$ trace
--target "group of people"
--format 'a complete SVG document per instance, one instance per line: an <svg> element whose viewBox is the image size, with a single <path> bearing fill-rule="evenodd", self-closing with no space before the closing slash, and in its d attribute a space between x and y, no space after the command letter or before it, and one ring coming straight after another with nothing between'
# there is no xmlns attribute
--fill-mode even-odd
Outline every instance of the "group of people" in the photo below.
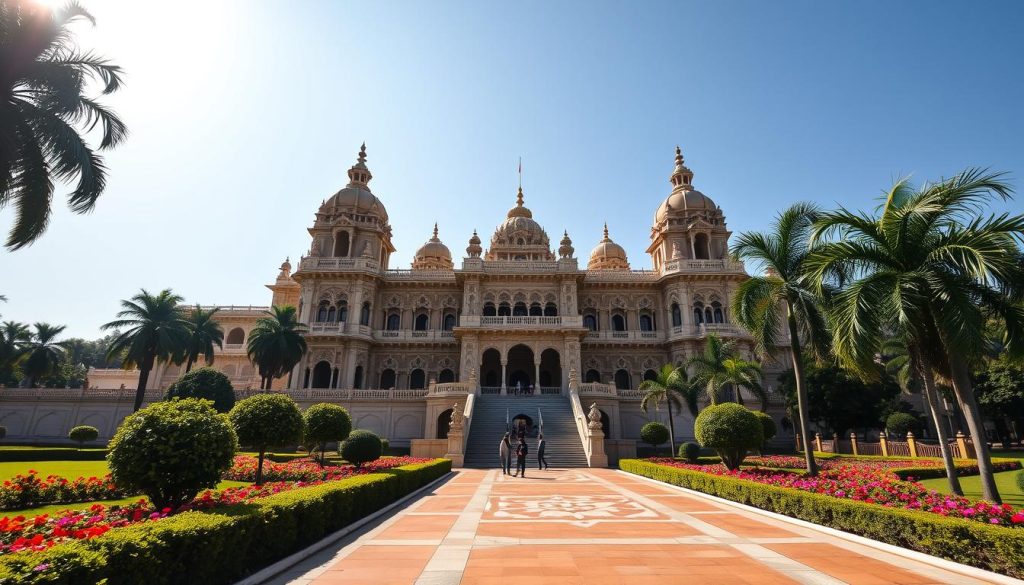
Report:
<svg viewBox="0 0 1024 585"><path fill-rule="evenodd" d="M513 440L511 433L506 432L501 440L499 447L499 454L503 475L525 477L526 463L529 450L525 438L525 433L519 432L517 440ZM548 470L548 464L545 458L545 449L546 445L543 434L538 434L537 452L538 470ZM511 462L513 452L516 457L516 473L511 473Z"/></svg>
<svg viewBox="0 0 1024 585"><path fill-rule="evenodd" d="M517 381L515 387L509 389L510 393L516 396L533 395L534 393L534 388L533 384L528 384L523 387L522 383Z"/></svg>

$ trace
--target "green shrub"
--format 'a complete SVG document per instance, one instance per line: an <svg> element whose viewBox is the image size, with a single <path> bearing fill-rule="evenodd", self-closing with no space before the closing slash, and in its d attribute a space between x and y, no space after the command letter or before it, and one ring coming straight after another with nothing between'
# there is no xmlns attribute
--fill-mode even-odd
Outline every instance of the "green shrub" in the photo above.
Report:
<svg viewBox="0 0 1024 585"><path fill-rule="evenodd" d="M107 449L101 448L45 447L28 447L6 446L0 449L0 462L23 462L46 461L100 461L106 459Z"/></svg>
<svg viewBox="0 0 1024 585"><path fill-rule="evenodd" d="M640 437L642 441L656 448L656 447L669 441L670 435L668 428L664 424L657 422L650 422L641 427Z"/></svg>
<svg viewBox="0 0 1024 585"><path fill-rule="evenodd" d="M905 439L908 432L913 432L917 435L920 431L920 421L915 417L907 413L897 412L890 415L886 420L886 428L889 432L894 434L901 439Z"/></svg>
<svg viewBox="0 0 1024 585"><path fill-rule="evenodd" d="M984 524L971 520L950 518L927 512L898 509L787 488L760 484L746 480L660 465L646 461L624 459L618 464L623 470L685 488L877 540L883 542L1018 578L1024 577L1024 541L1018 529Z"/></svg>
<svg viewBox="0 0 1024 585"><path fill-rule="evenodd" d="M696 463L700 457L701 447L697 443L689 442L683 442L678 449L678 457L682 458L691 463Z"/></svg>
<svg viewBox="0 0 1024 585"><path fill-rule="evenodd" d="M258 453L258 466L255 484L262 484L262 472L265 453L269 447L278 446L300 441L303 433L303 418L294 400L285 394L269 393L254 395L239 402L232 408L228 415L242 445L255 448Z"/></svg>
<svg viewBox="0 0 1024 585"><path fill-rule="evenodd" d="M707 407L697 416L694 429L696 437L702 446L714 449L720 456L724 465L731 470L737 469L750 449L759 448L763 442L763 432L762 423L752 411L736 403L724 403Z"/></svg>
<svg viewBox="0 0 1024 585"><path fill-rule="evenodd" d="M382 448L382 452L386 454L389 448L390 444L388 439L386 438L381 438Z"/></svg>
<svg viewBox="0 0 1024 585"><path fill-rule="evenodd" d="M1024 492L1024 471L1019 471L1015 476L1015 480L1019 491Z"/></svg>
<svg viewBox="0 0 1024 585"><path fill-rule="evenodd" d="M310 447L320 446L320 461L322 466L324 461L324 453L327 442L340 442L347 438L352 429L352 422L348 411L342 407L334 404L320 403L310 407L303 413L304 427L304 439Z"/></svg>
<svg viewBox="0 0 1024 585"><path fill-rule="evenodd" d="M238 446L235 434L225 417L215 411L209 401L197 399L186 399L169 402L159 402L142 409L126 418L110 443L110 451L107 458L114 482L123 490L146 493L157 508L175 507L190 501L202 489L215 487L222 473L230 467Z"/></svg>
<svg viewBox="0 0 1024 585"><path fill-rule="evenodd" d="M84 446L84 443L94 441L98 438L99 432L95 427L84 425L80 425L71 429L68 436L72 440L78 442L80 446Z"/></svg>
<svg viewBox="0 0 1024 585"><path fill-rule="evenodd" d="M291 554L380 509L451 471L451 461L438 459L432 461L297 489L233 506L206 511L186 512L160 520L112 530L99 537L63 543L46 550L0 556L0 583L51 584L105 583L109 585L188 585L197 583L216 585L233 583L257 570ZM45 571L34 569L47 564Z"/></svg>
<svg viewBox="0 0 1024 585"><path fill-rule="evenodd" d="M383 453L383 445L381 439L375 434L369 431L363 430L356 430L351 432L348 438L340 445L339 452L343 459L354 465L358 468L364 463L379 459Z"/></svg>
<svg viewBox="0 0 1024 585"><path fill-rule="evenodd" d="M768 414L762 411L753 411L755 416L758 418L762 426L763 436L760 448L763 450L765 444L766 444L777 435L777 426L773 418Z"/></svg>
<svg viewBox="0 0 1024 585"><path fill-rule="evenodd" d="M235 403L235 394L229 378L224 374L211 367L202 367L190 371L179 378L168 388L165 397L168 401L177 398L201 398L213 401L214 408L221 413L229 412Z"/></svg>

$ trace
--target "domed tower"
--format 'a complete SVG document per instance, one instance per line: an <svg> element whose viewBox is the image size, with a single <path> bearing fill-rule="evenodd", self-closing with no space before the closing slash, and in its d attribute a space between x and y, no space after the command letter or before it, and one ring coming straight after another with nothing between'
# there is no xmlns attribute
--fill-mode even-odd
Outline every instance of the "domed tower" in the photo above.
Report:
<svg viewBox="0 0 1024 585"><path fill-rule="evenodd" d="M273 292L272 301L272 306L285 306L289 305L298 307L301 287L291 276L291 271L292 267L288 257L279 268L279 273L274 284L265 286Z"/></svg>
<svg viewBox="0 0 1024 585"><path fill-rule="evenodd" d="M309 230L313 240L310 251L310 257L365 258L376 260L382 269L387 268L389 257L395 250L391 240L392 234L385 207L371 191L368 185L373 176L366 164L366 143L361 146L356 163L348 171L349 183L331 197L323 202L316 214L314 225Z"/></svg>
<svg viewBox="0 0 1024 585"><path fill-rule="evenodd" d="M483 251L481 245L481 241L475 229L469 241L469 246L465 249L469 258L480 258Z"/></svg>
<svg viewBox="0 0 1024 585"><path fill-rule="evenodd" d="M412 270L453 270L453 263L450 251L441 241L438 236L438 227L436 223L435 224L432 237L422 246L416 252L412 266Z"/></svg>
<svg viewBox="0 0 1024 585"><path fill-rule="evenodd" d="M491 244L485 255L485 261L551 261L556 260L550 249L549 239L545 231L533 218L531 210L524 206L523 188L519 187L516 206L509 210L506 220L497 227L491 239Z"/></svg>
<svg viewBox="0 0 1024 585"><path fill-rule="evenodd" d="M708 197L693 187L693 172L685 165L681 149L677 145L675 155L675 168L670 176L671 192L655 213L651 234L651 243L647 250L651 256L655 270L663 270L666 264L674 260L720 260L728 257L728 239L731 234L727 229L722 210Z"/></svg>
<svg viewBox="0 0 1024 585"><path fill-rule="evenodd" d="M625 249L610 239L608 231L607 222L604 226L603 238L592 251L589 260L587 267L588 270L629 270L630 268Z"/></svg>

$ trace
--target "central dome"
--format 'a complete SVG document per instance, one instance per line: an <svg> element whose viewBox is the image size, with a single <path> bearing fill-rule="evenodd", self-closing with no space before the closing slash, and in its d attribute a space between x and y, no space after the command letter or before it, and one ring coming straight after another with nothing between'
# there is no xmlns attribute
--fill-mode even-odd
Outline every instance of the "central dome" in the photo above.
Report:
<svg viewBox="0 0 1024 585"><path fill-rule="evenodd" d="M435 223L433 234L431 238L422 246L417 251L414 257L413 266L414 269L451 269L453 266L450 250L441 241L438 236L438 225Z"/></svg>
<svg viewBox="0 0 1024 585"><path fill-rule="evenodd" d="M364 143L361 147L356 164L351 167L348 172L350 182L321 205L320 212L325 213L340 212L372 215L387 223L388 217L386 210L378 198L372 194L367 184L372 178L372 174L366 165L366 148Z"/></svg>
<svg viewBox="0 0 1024 585"><path fill-rule="evenodd" d="M524 198L521 186L517 194L517 205L509 210L506 218L496 229L491 239L491 245L487 256L487 260L552 260L553 256L550 251L549 239L544 229L534 220L531 210L524 205Z"/></svg>
<svg viewBox="0 0 1024 585"><path fill-rule="evenodd" d="M665 220L671 212L686 211L711 211L715 210L717 206L712 199L708 197L701 192L691 187L681 187L673 191L670 195L659 207L655 215L655 223L659 223Z"/></svg>

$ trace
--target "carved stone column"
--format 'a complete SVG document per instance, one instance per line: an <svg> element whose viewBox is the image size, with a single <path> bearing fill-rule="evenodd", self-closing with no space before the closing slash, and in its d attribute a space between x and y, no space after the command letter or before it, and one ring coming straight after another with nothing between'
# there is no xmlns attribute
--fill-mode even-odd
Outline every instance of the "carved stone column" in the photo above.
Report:
<svg viewBox="0 0 1024 585"><path fill-rule="evenodd" d="M600 412L597 406L596 401L590 405L588 415L588 430L590 445L590 459L589 463L590 467L608 467L608 459L604 447L604 434L602 429Z"/></svg>
<svg viewBox="0 0 1024 585"><path fill-rule="evenodd" d="M463 431L464 433L463 420L464 417L463 406L457 402L453 405L447 441L448 439L448 448L445 457L451 460L453 467L462 467L464 463L463 444Z"/></svg>

